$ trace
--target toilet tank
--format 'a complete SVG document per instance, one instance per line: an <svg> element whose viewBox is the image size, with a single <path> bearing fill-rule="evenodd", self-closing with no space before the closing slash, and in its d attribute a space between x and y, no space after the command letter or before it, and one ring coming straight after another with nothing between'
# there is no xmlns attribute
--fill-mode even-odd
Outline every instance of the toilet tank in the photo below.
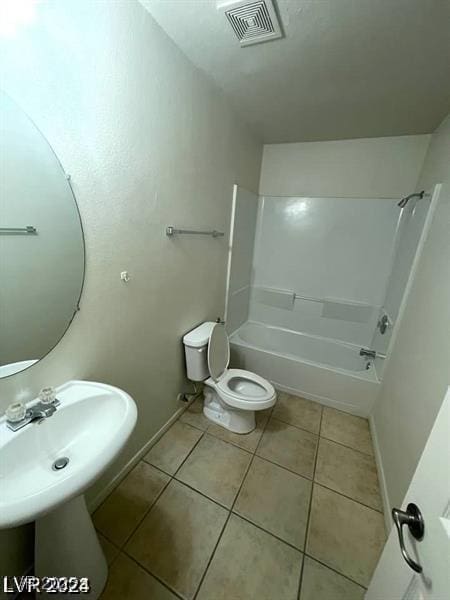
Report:
<svg viewBox="0 0 450 600"><path fill-rule="evenodd" d="M183 342L185 349L185 354L187 373L187 377L192 381L205 381L210 375L208 367L207 350L210 335L215 323L213 322L205 322L183 336Z"/></svg>

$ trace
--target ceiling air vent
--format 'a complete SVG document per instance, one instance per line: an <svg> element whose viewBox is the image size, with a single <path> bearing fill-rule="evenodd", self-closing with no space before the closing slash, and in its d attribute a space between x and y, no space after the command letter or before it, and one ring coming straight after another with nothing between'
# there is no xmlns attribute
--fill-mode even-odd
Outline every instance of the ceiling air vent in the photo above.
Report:
<svg viewBox="0 0 450 600"><path fill-rule="evenodd" d="M282 37L282 32L272 0L227 0L218 2L217 7L219 10L223 11L232 27L235 34L239 41L241 46L246 46L261 43Z"/></svg>

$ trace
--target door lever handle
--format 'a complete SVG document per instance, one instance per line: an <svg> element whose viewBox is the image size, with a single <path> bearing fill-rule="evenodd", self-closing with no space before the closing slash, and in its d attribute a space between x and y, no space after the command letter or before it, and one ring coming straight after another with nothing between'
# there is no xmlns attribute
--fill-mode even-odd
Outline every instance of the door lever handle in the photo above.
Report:
<svg viewBox="0 0 450 600"><path fill-rule="evenodd" d="M406 549L403 534L403 526L407 525L412 536L419 541L423 539L424 533L424 522L422 514L418 506L413 503L409 503L405 512L396 508L392 509L392 515L398 534L401 551L402 555L409 567L419 574L423 571L422 566L415 562L409 555Z"/></svg>

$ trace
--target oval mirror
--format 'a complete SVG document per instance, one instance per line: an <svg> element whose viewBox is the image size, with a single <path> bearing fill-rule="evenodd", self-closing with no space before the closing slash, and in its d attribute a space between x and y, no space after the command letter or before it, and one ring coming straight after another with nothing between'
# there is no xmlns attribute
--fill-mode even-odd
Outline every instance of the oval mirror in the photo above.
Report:
<svg viewBox="0 0 450 600"><path fill-rule="evenodd" d="M11 375L31 366L46 355L61 339L77 311L84 278L84 239L79 213L70 184L58 159L47 141L28 116L5 94L0 92L0 377Z"/></svg>

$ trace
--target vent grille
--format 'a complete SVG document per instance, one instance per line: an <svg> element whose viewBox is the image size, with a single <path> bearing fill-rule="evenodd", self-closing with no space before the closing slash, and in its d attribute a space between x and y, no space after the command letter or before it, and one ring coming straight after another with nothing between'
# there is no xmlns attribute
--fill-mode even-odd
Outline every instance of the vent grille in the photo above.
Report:
<svg viewBox="0 0 450 600"><path fill-rule="evenodd" d="M251 2L240 0L236 1L221 2L217 8L223 10L237 38L242 46L260 43L282 37L281 29L271 0L258 0Z"/></svg>

